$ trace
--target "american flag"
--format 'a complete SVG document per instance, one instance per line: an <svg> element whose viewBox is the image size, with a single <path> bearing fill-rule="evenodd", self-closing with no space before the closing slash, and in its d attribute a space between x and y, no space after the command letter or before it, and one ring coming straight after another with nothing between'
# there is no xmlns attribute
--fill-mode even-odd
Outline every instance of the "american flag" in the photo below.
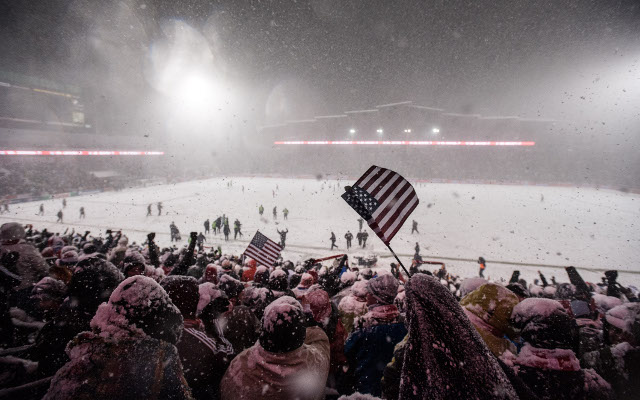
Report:
<svg viewBox="0 0 640 400"><path fill-rule="evenodd" d="M272 266L280 255L282 248L279 244L271 240L261 233L257 231L244 253L245 255L254 259L261 265Z"/></svg>
<svg viewBox="0 0 640 400"><path fill-rule="evenodd" d="M347 187L347 192L342 195L343 199L362 217L381 240L388 245L391 240L402 226L405 221L417 206L419 202L417 195L413 187L409 182L396 172L376 166L371 166L358 180L351 188Z"/></svg>

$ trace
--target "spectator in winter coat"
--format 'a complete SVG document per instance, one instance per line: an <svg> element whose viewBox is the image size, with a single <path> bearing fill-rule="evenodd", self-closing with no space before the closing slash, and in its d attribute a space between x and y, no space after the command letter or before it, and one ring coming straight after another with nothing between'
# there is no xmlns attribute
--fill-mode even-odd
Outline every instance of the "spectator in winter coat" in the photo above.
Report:
<svg viewBox="0 0 640 400"><path fill-rule="evenodd" d="M517 349L514 344L504 336L515 338L515 333L511 327L510 322L511 314L514 307L518 304L519 300L517 296L503 286L491 283L486 283L463 298L460 303L465 313L476 329L484 341L487 346L496 357L500 357L504 352L508 350L515 354Z"/></svg>
<svg viewBox="0 0 640 400"><path fill-rule="evenodd" d="M354 329L354 320L366 314L368 310L366 298L368 293L366 281L358 281L353 284L351 293L348 295L342 298L338 306L338 309L341 321L348 335Z"/></svg>
<svg viewBox="0 0 640 400"><path fill-rule="evenodd" d="M101 305L91 323L92 332L85 332L77 336L69 345L70 361L55 374L45 399L101 399L134 398L191 399L191 393L184 376L175 344L179 341L183 326L181 312L174 306L166 293L153 279L142 276L134 276L123 281L111 295L109 302Z"/></svg>
<svg viewBox="0 0 640 400"><path fill-rule="evenodd" d="M578 329L576 323L559 302L549 299L524 299L513 309L512 318L515 327L521 331L521 336L525 343L517 357L511 359L504 357L508 364L513 364L518 376L542 399L609 399L613 397L610 385L606 382L592 369L581 369L580 364L573 350L578 347Z"/></svg>
<svg viewBox="0 0 640 400"><path fill-rule="evenodd" d="M604 319L604 338L605 346L598 350L587 353L581 359L582 368L592 368L611 384L617 399L636 399L640 390L640 303L626 303L608 310Z"/></svg>
<svg viewBox="0 0 640 400"><path fill-rule="evenodd" d="M46 261L32 244L25 242L25 230L20 224L13 222L0 225L0 256L12 252L17 252L19 255L16 266L16 272L22 279L16 290L23 293L28 298L32 286L46 275L48 269Z"/></svg>
<svg viewBox="0 0 640 400"><path fill-rule="evenodd" d="M233 349L230 343L222 336L218 336L214 339L206 334L202 322L196 318L196 312L200 298L198 285L195 278L186 276L169 276L162 281L161 285L165 290L173 303L180 311L184 320L184 327L180 339L176 345L184 371L184 375L195 399L219 399L219 385L223 375L229 364L233 355Z"/></svg>
<svg viewBox="0 0 640 400"><path fill-rule="evenodd" d="M248 259L245 263L245 269L242 274L241 281L244 282L249 282L254 280L254 276L256 272L257 264L256 260L252 259Z"/></svg>
<svg viewBox="0 0 640 400"><path fill-rule="evenodd" d="M407 349L401 352L396 351L393 363L385 369L384 386L385 397L389 399L508 399L528 398L517 393L497 360L491 353L468 319L450 291L435 278L424 274L417 274L411 278L406 287L407 317L408 336L402 349Z"/></svg>
<svg viewBox="0 0 640 400"><path fill-rule="evenodd" d="M224 337L231 343L236 354L253 345L258 338L259 326L259 321L251 310L251 309L241 304L240 296L245 286L239 281L227 275L223 275L220 279L219 287L227 296L230 303L229 310L220 316L220 322L223 329Z"/></svg>
<svg viewBox="0 0 640 400"><path fill-rule="evenodd" d="M110 263L97 257L78 262L73 276L67 288L66 299L54 317L40 330L34 346L30 353L29 358L39 362L38 374L43 377L50 376L69 360L64 350L68 342L81 332L90 329L89 324L100 304L108 300L111 293L123 279L123 275Z"/></svg>
<svg viewBox="0 0 640 400"><path fill-rule="evenodd" d="M233 360L222 381L221 392L223 400L250 400L254 399L281 400L298 399L307 400L323 399L329 367L329 340L323 330L316 326L306 328L308 318L305 315L299 302L292 297L284 296L270 304L265 310L261 326L259 342L241 353Z"/></svg>
<svg viewBox="0 0 640 400"><path fill-rule="evenodd" d="M356 379L355 388L357 392L381 396L381 380L385 365L390 362L393 354L394 346L404 338L407 332L404 324L401 320L397 307L393 304L398 290L398 281L391 275L383 275L369 280L367 286L368 291L367 300L369 312L355 322L355 328L348 338L345 347L345 354L348 358L350 367Z"/></svg>
<svg viewBox="0 0 640 400"><path fill-rule="evenodd" d="M126 236L122 236L118 241L117 246L112 249L109 253L107 259L113 264L117 267L120 268L125 256L128 246L128 239Z"/></svg>

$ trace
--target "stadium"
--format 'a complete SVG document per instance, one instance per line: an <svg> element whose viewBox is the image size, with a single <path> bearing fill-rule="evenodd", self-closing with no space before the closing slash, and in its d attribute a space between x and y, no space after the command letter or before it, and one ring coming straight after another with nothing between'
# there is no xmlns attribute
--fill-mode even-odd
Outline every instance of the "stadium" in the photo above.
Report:
<svg viewBox="0 0 640 400"><path fill-rule="evenodd" d="M3 326L0 330L0 398L49 399L85 398L292 399L532 398L635 398L639 389L640 260L639 45L640 8L630 0L588 7L568 0L548 6L557 19L545 19L540 2L473 7L461 1L396 4L307 0L295 4L196 0L182 4L164 1L49 4L4 3L0 69L0 265ZM591 24L595 12L608 17Z"/></svg>

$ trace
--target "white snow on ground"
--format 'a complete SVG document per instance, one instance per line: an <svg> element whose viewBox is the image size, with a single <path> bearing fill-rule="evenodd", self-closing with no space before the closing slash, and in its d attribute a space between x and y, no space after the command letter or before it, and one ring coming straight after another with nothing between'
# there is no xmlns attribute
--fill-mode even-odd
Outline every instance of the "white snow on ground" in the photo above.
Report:
<svg viewBox="0 0 640 400"><path fill-rule="evenodd" d="M514 269L519 269L524 279L531 283L538 268L550 278L554 274L559 281L569 280L562 269L538 265L576 266L587 281L598 282L605 269L619 269L621 283L640 285L640 195L606 190L554 187L422 183L415 186L421 203L391 244L408 268L415 244L419 242L424 260L444 261L450 271L465 276L477 275L477 265L473 260L482 255L487 261L486 277L508 279ZM122 228L132 241L143 242L148 232L155 231L160 246L169 245L169 224L175 220L185 242L190 230L203 231L203 221L226 213L231 223L238 217L242 224L243 239L225 243L220 235L209 235L207 245L222 245L223 252L238 253L244 250L254 232L258 229L275 241L280 241L276 229L288 228L287 247L283 252L285 259L295 260L330 255L330 231L335 231L341 252L346 249L344 235L348 229L355 235L358 230L357 215L340 197L343 186L354 182L321 181L309 179L254 178L232 178L232 188L227 187L228 178L211 179L68 198L63 224L56 224L56 213L61 207L61 199L45 201L45 217L37 216L39 202L12 205L10 214L0 215L1 222L14 220L61 232L67 227L104 234L104 230ZM392 259L384 244L371 231L366 249L351 248L350 255L378 254L381 258L377 266L387 268ZM418 221L421 234L411 234L411 218ZM166 208L158 218L155 204L161 200ZM154 217L145 217L148 203L153 203ZM85 206L87 219L79 220L79 209ZM290 212L288 221L283 220L282 210L286 207ZM257 213L260 203L266 208L262 219ZM496 261L531 264L527 265L506 265ZM271 216L274 205L278 211L277 221Z"/></svg>

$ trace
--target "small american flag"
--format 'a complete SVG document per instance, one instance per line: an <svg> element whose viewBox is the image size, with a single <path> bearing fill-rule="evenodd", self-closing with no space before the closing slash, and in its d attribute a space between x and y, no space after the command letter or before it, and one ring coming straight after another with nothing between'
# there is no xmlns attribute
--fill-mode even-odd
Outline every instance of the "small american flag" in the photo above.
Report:
<svg viewBox="0 0 640 400"><path fill-rule="evenodd" d="M417 195L412 185L398 173L381 167L372 166L358 180L352 187L347 187L347 192L342 195L343 199L362 217L381 240L388 245L405 221L417 206L419 202Z"/></svg>
<svg viewBox="0 0 640 400"><path fill-rule="evenodd" d="M245 255L254 259L261 265L272 266L280 255L282 248L279 244L271 240L261 233L257 231L244 253Z"/></svg>

